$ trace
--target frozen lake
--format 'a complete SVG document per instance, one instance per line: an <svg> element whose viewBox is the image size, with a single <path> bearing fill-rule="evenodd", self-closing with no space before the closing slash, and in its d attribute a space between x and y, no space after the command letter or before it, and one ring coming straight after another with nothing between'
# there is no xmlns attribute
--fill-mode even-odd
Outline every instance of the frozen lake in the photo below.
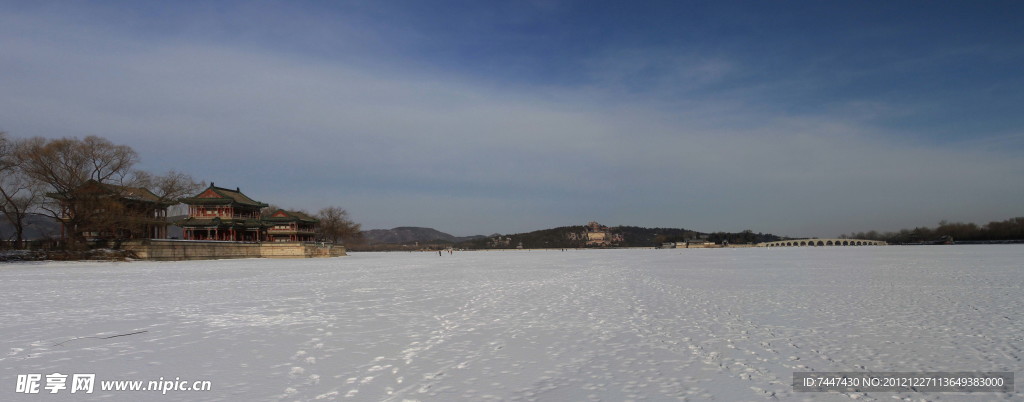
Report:
<svg viewBox="0 0 1024 402"><path fill-rule="evenodd" d="M98 262L0 264L0 399L35 400L536 400L873 400L965 400L1024 399L1018 385L1016 394L912 393L795 393L791 386L793 371L1021 371L1024 339L1024 245L746 249L511 251L436 253L359 253L336 259L102 263ZM95 373L97 388L92 395L46 394L21 394L15 393L18 374ZM153 380L159 379L210 380L211 391L132 392L99 390L100 380Z"/></svg>

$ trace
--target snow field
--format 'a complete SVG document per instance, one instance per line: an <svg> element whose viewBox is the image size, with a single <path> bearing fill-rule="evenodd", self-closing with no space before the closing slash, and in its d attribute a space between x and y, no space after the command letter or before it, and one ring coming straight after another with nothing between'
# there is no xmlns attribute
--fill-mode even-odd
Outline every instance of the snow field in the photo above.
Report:
<svg viewBox="0 0 1024 402"><path fill-rule="evenodd" d="M1020 371L1024 333L1024 246L922 246L761 249L506 251L435 253L359 253L336 259L102 263L24 263L0 265L0 394L22 400L508 400L1022 400L1023 394L905 393L797 393L791 387L793 371ZM91 395L13 394L18 373L95 373L98 380L148 380L162 377L212 381L212 392L96 392ZM140 331L147 332L107 339L98 338Z"/></svg>

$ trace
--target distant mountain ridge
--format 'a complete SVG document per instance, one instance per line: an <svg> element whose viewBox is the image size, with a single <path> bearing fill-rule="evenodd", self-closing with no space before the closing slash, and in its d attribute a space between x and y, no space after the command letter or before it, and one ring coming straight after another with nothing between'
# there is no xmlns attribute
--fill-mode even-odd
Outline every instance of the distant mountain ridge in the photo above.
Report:
<svg viewBox="0 0 1024 402"><path fill-rule="evenodd" d="M418 227L398 227L390 229L373 229L362 232L363 238L370 244L403 244L420 242L421 243L456 243L479 238L484 238L486 236L473 236L459 237L430 228Z"/></svg>
<svg viewBox="0 0 1024 402"><path fill-rule="evenodd" d="M48 216L36 214L30 214L25 218L23 235L25 240L38 240L43 239L56 238L60 236L60 223L55 219ZM14 240L14 227L0 214L0 240Z"/></svg>

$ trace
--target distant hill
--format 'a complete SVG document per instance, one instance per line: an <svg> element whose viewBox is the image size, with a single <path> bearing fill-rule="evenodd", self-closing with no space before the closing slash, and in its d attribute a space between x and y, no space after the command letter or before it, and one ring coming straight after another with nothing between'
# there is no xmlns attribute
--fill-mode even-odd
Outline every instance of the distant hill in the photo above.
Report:
<svg viewBox="0 0 1024 402"><path fill-rule="evenodd" d="M484 238L484 236L476 236L458 237L437 230L432 228L414 227L398 227L390 229L376 229L364 231L362 233L364 240L369 244L406 244L419 242L420 243L457 243L479 238Z"/></svg>
<svg viewBox="0 0 1024 402"><path fill-rule="evenodd" d="M26 240L38 240L43 239L56 238L60 236L60 223L51 217L43 215L28 215L25 220L24 231L23 235ZM14 236L14 227L2 216L0 216L0 240L13 240Z"/></svg>
<svg viewBox="0 0 1024 402"><path fill-rule="evenodd" d="M648 228L632 226L615 226L607 229L609 233L619 238L611 243L611 247L656 247L665 242L678 242L696 238L702 238L718 243L725 241L734 244L779 240L778 236L747 231L736 233L717 232L713 233L705 233L679 228ZM474 249L507 248L568 248L587 247L585 226L567 226L524 233L501 235L494 235L484 238L479 238L460 243L459 247Z"/></svg>
<svg viewBox="0 0 1024 402"><path fill-rule="evenodd" d="M533 232L504 235L493 235L489 237L473 239L461 243L460 247L473 249L506 248L516 248L520 245L524 248L573 248L585 246L585 240L579 237L585 230L583 226L569 226L538 230Z"/></svg>

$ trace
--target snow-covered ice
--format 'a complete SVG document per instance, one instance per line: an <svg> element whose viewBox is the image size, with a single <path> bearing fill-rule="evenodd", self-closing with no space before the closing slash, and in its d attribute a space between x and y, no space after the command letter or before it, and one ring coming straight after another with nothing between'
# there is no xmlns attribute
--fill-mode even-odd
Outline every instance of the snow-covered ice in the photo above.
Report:
<svg viewBox="0 0 1024 402"><path fill-rule="evenodd" d="M795 393L791 386L793 371L1021 371L1024 342L1024 246L920 246L756 249L505 251L438 253L357 253L345 258L294 260L261 259L181 262L59 262L0 264L0 399L35 400L487 400L900 400L965 400L1024 399L1024 394L904 393ZM96 380L211 380L211 391L129 392L95 390L93 394L15 394L18 374L96 373Z"/></svg>

